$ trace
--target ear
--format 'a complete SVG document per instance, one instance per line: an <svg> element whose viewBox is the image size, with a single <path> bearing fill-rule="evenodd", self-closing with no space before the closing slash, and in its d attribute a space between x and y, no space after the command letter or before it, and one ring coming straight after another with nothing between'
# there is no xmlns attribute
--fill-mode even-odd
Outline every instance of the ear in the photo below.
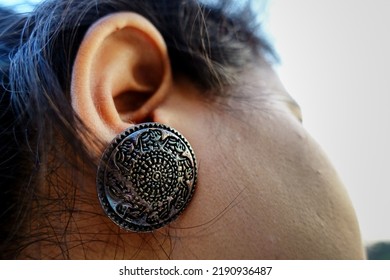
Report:
<svg viewBox="0 0 390 280"><path fill-rule="evenodd" d="M110 141L119 133L134 123L149 121L154 121L153 112L165 98L171 89L172 85L171 67L167 50L164 40L156 28L145 18L135 13L125 12L110 15L100 20L90 27L81 44L73 66L71 96L73 109L90 129L104 141Z"/></svg>

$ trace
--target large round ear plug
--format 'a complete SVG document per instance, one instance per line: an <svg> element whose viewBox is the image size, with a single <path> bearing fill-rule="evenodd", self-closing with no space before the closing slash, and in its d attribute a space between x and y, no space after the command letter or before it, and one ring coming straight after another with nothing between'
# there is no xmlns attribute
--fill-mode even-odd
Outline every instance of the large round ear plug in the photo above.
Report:
<svg viewBox="0 0 390 280"><path fill-rule="evenodd" d="M164 226L176 219L184 210L193 196L197 179L197 165L194 153L188 141L177 131L167 126L156 123L147 123L133 126L118 135L110 144L102 156L97 173L97 191L100 202L105 212L112 221L122 228L130 231L143 232L151 231Z"/></svg>

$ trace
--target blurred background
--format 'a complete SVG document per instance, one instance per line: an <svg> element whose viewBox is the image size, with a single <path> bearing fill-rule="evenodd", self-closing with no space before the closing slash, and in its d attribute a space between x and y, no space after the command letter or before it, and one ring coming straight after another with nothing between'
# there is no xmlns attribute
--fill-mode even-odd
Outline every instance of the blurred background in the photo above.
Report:
<svg viewBox="0 0 390 280"><path fill-rule="evenodd" d="M390 1L382 0L298 0L292 1L274 0L269 2L266 25L275 46L281 57L281 64L277 69L287 89L302 107L305 126L321 145L328 155L338 171L347 188L357 213L364 241L370 249L368 254L370 258L390 258L390 245L385 243L390 241L390 102L390 38L388 30L390 26Z"/></svg>
<svg viewBox="0 0 390 280"><path fill-rule="evenodd" d="M257 12L269 37L281 59L281 63L276 68L288 91L302 107L305 127L321 145L334 164L346 186L356 210L365 244L368 248L368 257L373 258L390 259L390 128L388 124L390 117L390 38L388 29L390 25L390 0L274 0L270 1L252 0L252 5ZM19 0L1 0L2 6L13 5L20 11L28 11L33 3L40 0L23 1ZM206 2L217 2L212 0L202 0Z"/></svg>

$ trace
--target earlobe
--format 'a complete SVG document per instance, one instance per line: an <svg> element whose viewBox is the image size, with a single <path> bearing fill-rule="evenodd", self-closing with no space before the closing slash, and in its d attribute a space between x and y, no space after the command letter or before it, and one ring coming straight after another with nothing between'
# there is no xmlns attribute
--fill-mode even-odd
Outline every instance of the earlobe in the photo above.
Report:
<svg viewBox="0 0 390 280"><path fill-rule="evenodd" d="M86 125L104 141L109 141L117 134L127 128L130 124L153 120L153 111L165 98L172 86L172 78L170 64L167 50L164 40L156 28L146 18L131 12L114 14L100 20L90 28L81 44L74 64L72 82L72 90L71 94L72 104L76 112Z"/></svg>

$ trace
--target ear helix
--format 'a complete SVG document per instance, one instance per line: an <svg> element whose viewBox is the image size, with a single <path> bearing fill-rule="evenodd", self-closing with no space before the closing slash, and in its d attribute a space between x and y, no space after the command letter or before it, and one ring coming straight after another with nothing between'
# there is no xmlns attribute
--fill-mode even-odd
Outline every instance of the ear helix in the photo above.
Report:
<svg viewBox="0 0 390 280"><path fill-rule="evenodd" d="M100 202L107 216L120 227L129 231L142 232L152 231L168 224L176 219L184 211L191 199L195 190L197 179L197 165L195 155L188 141L177 131L167 126L156 123L144 123L127 128L113 140L103 154L97 171L97 191Z"/></svg>

